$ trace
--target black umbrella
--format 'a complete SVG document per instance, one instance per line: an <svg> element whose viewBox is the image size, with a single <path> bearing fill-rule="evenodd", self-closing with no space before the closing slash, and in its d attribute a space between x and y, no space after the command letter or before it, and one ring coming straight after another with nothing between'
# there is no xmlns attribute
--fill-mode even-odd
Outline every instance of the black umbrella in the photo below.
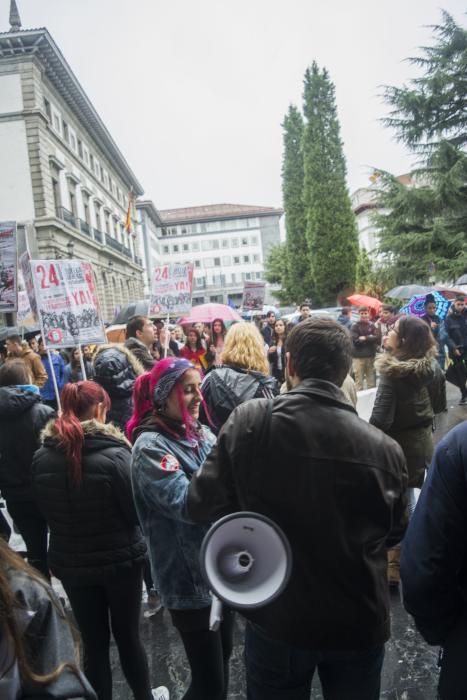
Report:
<svg viewBox="0 0 467 700"><path fill-rule="evenodd" d="M41 331L40 326L29 326L19 325L21 326L9 327L4 327L0 328L0 342L4 342L8 338L15 335L27 338L37 334Z"/></svg>
<svg viewBox="0 0 467 700"><path fill-rule="evenodd" d="M464 274L456 280L455 285L467 285L467 274Z"/></svg>
<svg viewBox="0 0 467 700"><path fill-rule="evenodd" d="M112 325L119 324L126 324L131 317L138 315L147 316L149 308L149 300L138 300L121 309L117 314L113 320Z"/></svg>

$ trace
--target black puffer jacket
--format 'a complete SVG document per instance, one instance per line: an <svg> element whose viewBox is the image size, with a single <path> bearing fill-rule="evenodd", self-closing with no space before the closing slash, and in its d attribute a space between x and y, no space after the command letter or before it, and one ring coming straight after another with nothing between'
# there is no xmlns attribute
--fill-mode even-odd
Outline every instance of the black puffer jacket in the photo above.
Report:
<svg viewBox="0 0 467 700"><path fill-rule="evenodd" d="M37 502L48 522L50 529L49 564L54 575L72 585L99 583L123 573L143 561L146 548L139 526L131 489L130 471L131 449L123 434L111 425L104 425L93 420L82 422L85 436L82 458L82 482L76 487L71 481L69 464L59 443L54 422L50 422L44 432L44 444L34 456L33 465L34 488Z"/></svg>
<svg viewBox="0 0 467 700"><path fill-rule="evenodd" d="M217 434L232 412L237 406L250 399L257 398L272 398L280 392L276 379L272 377L253 370L248 370L233 365L214 368L206 376L202 384L202 393L208 409L210 422L202 409L201 412L201 422L206 424Z"/></svg>
<svg viewBox="0 0 467 700"><path fill-rule="evenodd" d="M389 352L377 359L376 366L380 373L380 379L370 423L379 428L396 440L402 448L406 457L409 476L409 487L421 487L427 467L431 459L433 451L432 430L434 415L446 409L445 378L431 352L422 358L399 360Z"/></svg>
<svg viewBox="0 0 467 700"><path fill-rule="evenodd" d="M0 490L7 501L28 501L32 499L32 485L31 466L34 454L40 444L40 433L46 424L54 415L53 409L41 403L41 396L28 390L12 386L0 388Z"/></svg>
<svg viewBox="0 0 467 700"><path fill-rule="evenodd" d="M132 352L122 344L113 344L100 346L94 358L94 369L95 375L94 380L106 390L111 400L111 407L107 419L123 431L132 414L132 394L135 380L139 375L144 373L144 368Z"/></svg>

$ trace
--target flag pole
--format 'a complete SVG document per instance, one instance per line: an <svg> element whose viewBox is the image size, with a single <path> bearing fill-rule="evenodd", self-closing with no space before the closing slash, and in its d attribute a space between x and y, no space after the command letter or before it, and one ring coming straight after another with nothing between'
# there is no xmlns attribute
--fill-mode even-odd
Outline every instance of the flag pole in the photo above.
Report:
<svg viewBox="0 0 467 700"><path fill-rule="evenodd" d="M82 374L83 380L87 380L87 378L84 360L81 348L81 344L78 344L80 363Z"/></svg>
<svg viewBox="0 0 467 700"><path fill-rule="evenodd" d="M167 356L169 343L169 329L170 313L167 314L166 325L166 334L164 346L164 358L168 357Z"/></svg>
<svg viewBox="0 0 467 700"><path fill-rule="evenodd" d="M49 365L52 377L53 384L56 397L59 414L61 414L62 410L59 391L55 373L52 360L50 349L47 349L47 353L49 361Z"/></svg>

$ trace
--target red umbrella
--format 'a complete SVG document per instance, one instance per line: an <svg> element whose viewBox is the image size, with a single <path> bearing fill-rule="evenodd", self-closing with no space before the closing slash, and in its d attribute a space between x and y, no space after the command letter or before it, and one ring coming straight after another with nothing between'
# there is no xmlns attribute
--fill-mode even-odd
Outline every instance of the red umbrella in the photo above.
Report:
<svg viewBox="0 0 467 700"><path fill-rule="evenodd" d="M240 321L241 319L240 315L231 307L223 304L215 303L209 303L192 307L189 317L184 317L178 322L182 325L191 324L198 322L207 323L212 323L214 319L218 318L224 321Z"/></svg>
<svg viewBox="0 0 467 700"><path fill-rule="evenodd" d="M347 298L349 302L353 305L358 306L365 306L379 314L381 309L382 303L379 299L366 295L360 294L355 294L348 297Z"/></svg>

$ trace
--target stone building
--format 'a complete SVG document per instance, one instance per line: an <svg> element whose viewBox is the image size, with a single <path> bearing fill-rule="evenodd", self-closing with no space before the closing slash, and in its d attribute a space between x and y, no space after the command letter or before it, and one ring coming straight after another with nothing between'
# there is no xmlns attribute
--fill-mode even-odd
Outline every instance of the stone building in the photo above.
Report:
<svg viewBox="0 0 467 700"><path fill-rule="evenodd" d="M143 189L46 28L22 30L16 4L11 0L10 31L0 34L0 152L3 158L0 173L0 220L15 220L26 233L19 236L20 247L27 243L32 257L51 259L65 257L85 259L93 263L104 318L111 321L115 310L128 302L143 297L143 268L136 238L124 230L128 201L143 194Z"/></svg>
<svg viewBox="0 0 467 700"><path fill-rule="evenodd" d="M147 264L149 281L151 277L151 271L157 264L175 262L194 262L193 304L212 302L241 304L244 281L262 281L264 277L264 264L271 246L280 242L280 220L284 211L278 208L225 204L209 205L158 211L151 202L140 202L136 204L140 217L143 245L147 252Z"/></svg>

